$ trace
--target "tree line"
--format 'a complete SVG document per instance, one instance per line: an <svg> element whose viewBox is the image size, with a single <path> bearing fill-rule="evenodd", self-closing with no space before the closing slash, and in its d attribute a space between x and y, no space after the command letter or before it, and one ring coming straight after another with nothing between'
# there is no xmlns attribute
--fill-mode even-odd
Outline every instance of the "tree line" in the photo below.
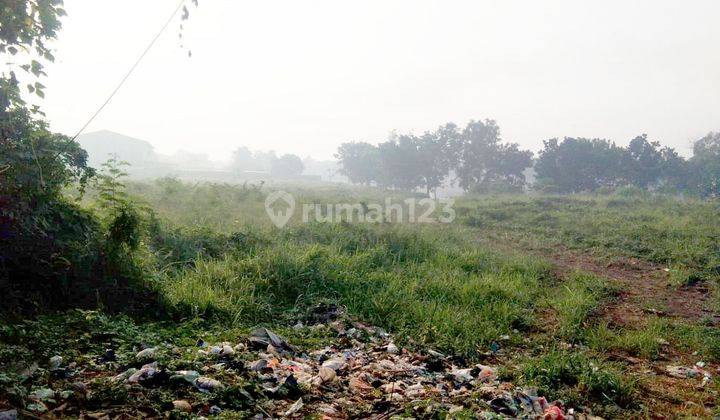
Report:
<svg viewBox="0 0 720 420"><path fill-rule="evenodd" d="M633 186L647 190L694 194L703 197L720 197L720 133L710 133L694 143L693 156L687 159L679 155L674 149L651 140L644 134L633 138L625 148L605 139L568 137L545 140L541 151L535 156L533 152L521 149L518 144L503 141L497 124L494 120L472 121L462 128L451 122L421 135L392 133L387 140L376 145L365 142L347 142L342 144L335 155L339 162L340 172L353 183L410 191L423 190L430 195L441 186L455 184L470 192L519 192L528 187L544 192L563 193L592 192L602 188ZM525 174L535 172L535 182L529 186Z"/></svg>
<svg viewBox="0 0 720 420"><path fill-rule="evenodd" d="M234 151L231 160L231 167L233 171L238 173L255 172L259 172L268 173L274 177L289 179L301 176L305 168L301 158L293 154L285 154L278 157L274 151L266 152L257 151L253 152L248 148L243 146Z"/></svg>

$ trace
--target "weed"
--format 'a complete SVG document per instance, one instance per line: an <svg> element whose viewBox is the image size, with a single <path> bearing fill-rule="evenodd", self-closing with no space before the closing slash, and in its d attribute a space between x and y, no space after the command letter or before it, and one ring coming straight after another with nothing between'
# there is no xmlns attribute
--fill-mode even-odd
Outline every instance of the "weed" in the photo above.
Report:
<svg viewBox="0 0 720 420"><path fill-rule="evenodd" d="M557 292L552 294L549 298L549 305L555 312L559 322L560 334L564 337L573 340L578 339L584 330L587 319L597 308L601 300L606 297L607 289L605 282L596 276L577 272L570 275L568 280L559 286Z"/></svg>
<svg viewBox="0 0 720 420"><path fill-rule="evenodd" d="M572 352L564 350L553 349L545 354L527 361L522 365L521 372L523 380L538 387L539 392L552 398L561 398L576 404L585 404L590 402L601 403L609 403L624 408L632 408L636 391L636 384L621 373L618 367L608 363L593 359L578 351Z"/></svg>

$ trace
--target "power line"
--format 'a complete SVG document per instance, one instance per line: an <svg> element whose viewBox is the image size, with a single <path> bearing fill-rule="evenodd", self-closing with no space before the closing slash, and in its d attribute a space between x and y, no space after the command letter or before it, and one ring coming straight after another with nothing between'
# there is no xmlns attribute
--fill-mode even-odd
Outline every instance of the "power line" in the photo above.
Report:
<svg viewBox="0 0 720 420"><path fill-rule="evenodd" d="M111 100L124 84L138 66L140 63L174 19L183 6L186 0L181 0L176 8L170 17L155 36L117 86L105 101L90 118L72 139L74 141L92 122L108 104Z"/></svg>

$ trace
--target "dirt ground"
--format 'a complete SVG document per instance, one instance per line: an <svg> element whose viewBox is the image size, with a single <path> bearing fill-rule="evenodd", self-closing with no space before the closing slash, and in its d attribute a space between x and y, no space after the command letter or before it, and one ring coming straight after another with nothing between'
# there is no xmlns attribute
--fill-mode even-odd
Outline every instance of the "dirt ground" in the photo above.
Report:
<svg viewBox="0 0 720 420"><path fill-rule="evenodd" d="M664 267L634 258L616 257L609 261L587 251L573 250L558 246L548 247L515 240L503 234L484 235L481 241L506 252L534 255L545 259L551 263L558 278L566 278L569 274L579 271L591 273L607 280L615 292L614 296L602 305L595 315L612 328L629 329L643 329L651 317L661 317L691 325L720 323L720 315L713 307L713 296L706 284L701 283L680 287L671 285L669 270ZM710 417L718 398L716 387L701 385L697 377L679 378L672 375L667 368L673 366L691 366L698 361L697 355L679 350L670 346L663 346L663 351L653 360L633 356L620 351L614 351L607 355L609 359L625 363L630 373L640 379L643 403L647 409L647 418ZM703 369L714 377L720 374L720 364L706 363ZM548 320L549 329L553 328L553 320Z"/></svg>

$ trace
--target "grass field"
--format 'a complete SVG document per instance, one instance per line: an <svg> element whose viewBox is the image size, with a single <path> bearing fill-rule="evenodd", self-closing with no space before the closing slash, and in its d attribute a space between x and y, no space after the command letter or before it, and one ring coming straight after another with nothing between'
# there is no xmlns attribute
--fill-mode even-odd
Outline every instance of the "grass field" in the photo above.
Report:
<svg viewBox="0 0 720 420"><path fill-rule="evenodd" d="M499 231L525 241L590 251L602 257L625 256L638 258L658 264L669 269L674 283L680 285L707 280L715 283L720 277L720 204L715 201L704 201L658 196L632 189L625 189L611 195L579 196L532 196L484 197L464 199L458 206L465 224L485 230Z"/></svg>
<svg viewBox="0 0 720 420"><path fill-rule="evenodd" d="M326 337L298 333L291 327L320 305L339 305L355 318L394 334L399 345L412 351L435 350L463 359L497 365L500 379L519 387L533 386L550 400L561 399L571 407L590 406L594 413L611 417L641 417L652 414L703 416L714 415L718 382L668 376L666 366L691 366L700 361L712 372L720 361L720 336L715 324L715 293L720 263L720 222L717 203L650 196L627 190L604 196L535 197L517 196L463 198L456 205L459 217L453 224L303 224L296 220L283 230L269 225L263 205L267 190L259 187L203 184L191 185L167 179L151 183L132 183L127 190L154 214L136 260L151 273L146 282L157 292L160 305L173 321L149 321L101 315L78 318L77 313L48 316L32 322L8 324L0 331L0 365L48 359L59 346L80 359L83 353L102 351L103 344L93 338L97 331L82 339L62 334L69 322L82 323L76 330L114 329L118 352L144 341L154 345L163 341L190 348L200 335L207 340L234 340L258 325L271 327L311 348L324 345ZM302 202L381 201L382 192L335 187L293 190Z"/></svg>

